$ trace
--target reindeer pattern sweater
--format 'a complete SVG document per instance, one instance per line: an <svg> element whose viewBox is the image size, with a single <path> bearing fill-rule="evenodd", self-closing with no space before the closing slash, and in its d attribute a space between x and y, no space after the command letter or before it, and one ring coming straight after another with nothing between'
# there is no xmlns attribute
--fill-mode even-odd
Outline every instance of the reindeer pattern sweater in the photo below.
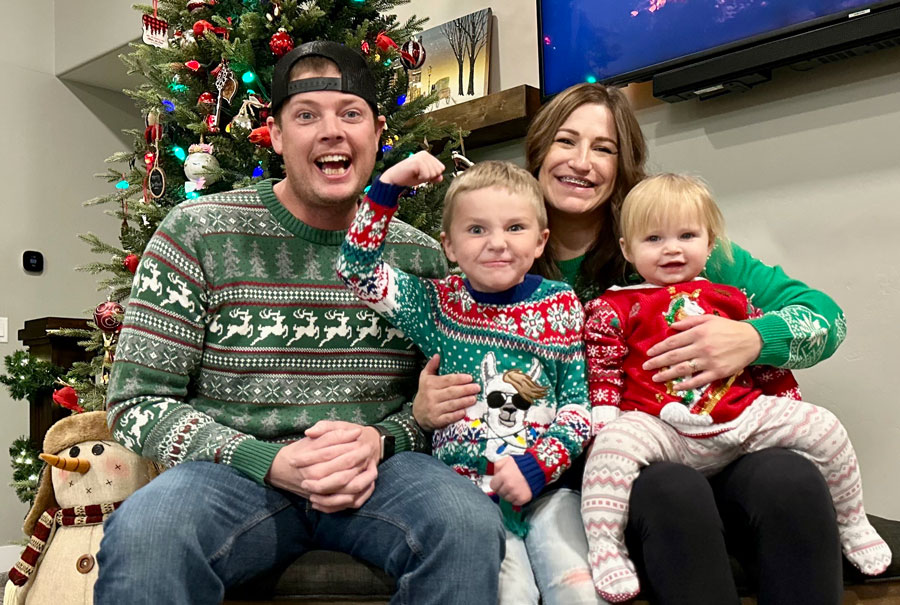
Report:
<svg viewBox="0 0 900 605"><path fill-rule="evenodd" d="M590 434L582 339L583 309L570 286L529 274L521 284L501 293L474 292L463 277L454 275L440 280L416 277L384 261L384 240L402 188L376 182L366 196L348 233L338 264L338 273L363 301L400 329L428 356L441 354L440 374L469 373L482 387L477 403L466 411L466 418L434 433L434 455L490 493L489 484L493 461L512 454L535 496L550 482L558 478L582 449Z"/></svg>
<svg viewBox="0 0 900 605"><path fill-rule="evenodd" d="M301 437L308 427L322 419L381 425L395 436L397 450L426 450L429 443L411 416L410 405L423 359L408 339L367 307L336 278L333 267L347 231L316 230L294 217L275 197L272 181L264 181L252 188L210 195L182 203L168 214L146 247L134 280L108 389L108 412L115 439L140 454L170 466L190 459L230 464L261 483L280 447ZM446 275L446 263L434 239L396 220L387 234L385 255L407 271L432 278Z"/></svg>

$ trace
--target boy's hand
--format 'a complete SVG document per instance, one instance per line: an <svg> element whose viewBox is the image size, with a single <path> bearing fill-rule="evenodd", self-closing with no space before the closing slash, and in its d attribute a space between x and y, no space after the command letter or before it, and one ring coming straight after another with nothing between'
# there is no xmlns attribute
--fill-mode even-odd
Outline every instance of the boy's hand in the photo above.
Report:
<svg viewBox="0 0 900 605"><path fill-rule="evenodd" d="M491 489L499 496L511 504L517 506L521 506L529 502L533 496L529 486L514 460L510 457L506 457L494 462L494 468L495 472L490 484Z"/></svg>
<svg viewBox="0 0 900 605"><path fill-rule="evenodd" d="M437 183L442 181L445 168L442 162L426 151L421 151L405 159L386 170L380 177L382 183L406 187L414 187L425 182Z"/></svg>

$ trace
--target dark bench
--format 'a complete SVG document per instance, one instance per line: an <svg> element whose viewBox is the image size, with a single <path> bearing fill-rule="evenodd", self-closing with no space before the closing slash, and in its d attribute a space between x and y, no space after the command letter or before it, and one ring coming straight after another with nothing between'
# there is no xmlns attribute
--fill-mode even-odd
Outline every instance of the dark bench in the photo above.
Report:
<svg viewBox="0 0 900 605"><path fill-rule="evenodd" d="M379 569L356 560L346 554L314 550L302 556L282 573L275 573L265 578L259 578L254 584L231 591L225 600L225 605L251 605L295 603L299 605L358 605L388 602L393 589L394 581ZM889 569L880 576L872 578L864 576L846 562L844 571L845 589L843 605L900 605L900 522L869 515L871 522L891 547L895 556ZM742 599L742 605L756 605L756 599L749 594L742 570L735 563L735 576L742 593L748 595ZM633 605L646 605L647 602L639 599Z"/></svg>

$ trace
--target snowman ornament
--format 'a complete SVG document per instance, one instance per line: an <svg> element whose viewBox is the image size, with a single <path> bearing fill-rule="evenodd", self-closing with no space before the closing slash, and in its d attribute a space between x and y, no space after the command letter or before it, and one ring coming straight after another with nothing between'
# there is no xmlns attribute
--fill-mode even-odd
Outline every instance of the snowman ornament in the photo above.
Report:
<svg viewBox="0 0 900 605"><path fill-rule="evenodd" d="M90 605L93 601L93 589L98 573L96 558L103 532L103 521L133 492L150 481L159 472L155 465L113 441L106 423L106 413L98 411L78 414L62 419L50 428L45 437L41 457L47 464L43 472L34 505L25 520L24 531L30 540L20 559L10 571L4 595L3 605Z"/></svg>

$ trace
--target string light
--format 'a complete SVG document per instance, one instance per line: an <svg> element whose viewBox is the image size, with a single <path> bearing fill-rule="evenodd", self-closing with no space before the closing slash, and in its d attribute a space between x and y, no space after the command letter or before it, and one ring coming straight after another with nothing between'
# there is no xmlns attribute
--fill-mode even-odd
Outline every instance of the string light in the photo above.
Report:
<svg viewBox="0 0 900 605"><path fill-rule="evenodd" d="M186 194L186 198L189 199L196 199L201 195L196 191L191 191Z"/></svg>
<svg viewBox="0 0 900 605"><path fill-rule="evenodd" d="M251 71L246 71L242 76L242 80L245 84L249 84L253 82L256 78L255 74Z"/></svg>
<svg viewBox="0 0 900 605"><path fill-rule="evenodd" d="M183 162L186 157L186 152L181 146L174 145L171 150L173 154L179 161Z"/></svg>
<svg viewBox="0 0 900 605"><path fill-rule="evenodd" d="M116 183L115 187L120 190L124 190L129 188L129 183L127 180L123 179Z"/></svg>
<svg viewBox="0 0 900 605"><path fill-rule="evenodd" d="M163 108L164 107L167 112L174 112L175 108L175 106L173 102L169 100L166 99L162 101Z"/></svg>
<svg viewBox="0 0 900 605"><path fill-rule="evenodd" d="M597 78L595 76L591 75L590 75L586 77L586 82L591 84L595 84L597 82Z"/></svg>
<svg viewBox="0 0 900 605"><path fill-rule="evenodd" d="M254 169L253 173L252 174L252 178L261 178L264 174L264 172L261 166L262 165L257 165Z"/></svg>
<svg viewBox="0 0 900 605"><path fill-rule="evenodd" d="M404 93L397 98L397 104L402 106L406 101L407 96Z"/></svg>
<svg viewBox="0 0 900 605"><path fill-rule="evenodd" d="M382 153L386 153L390 151L393 147L392 145L386 144L387 145L383 145L381 149Z"/></svg>

